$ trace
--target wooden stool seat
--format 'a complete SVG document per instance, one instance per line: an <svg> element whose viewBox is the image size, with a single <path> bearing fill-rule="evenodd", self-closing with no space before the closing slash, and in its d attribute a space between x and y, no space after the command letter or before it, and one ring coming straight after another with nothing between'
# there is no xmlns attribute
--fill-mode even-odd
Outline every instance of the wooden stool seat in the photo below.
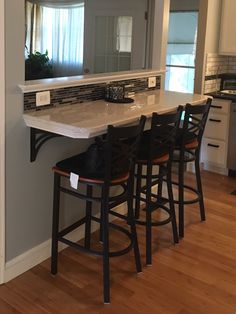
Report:
<svg viewBox="0 0 236 314"><path fill-rule="evenodd" d="M158 157L152 160L153 165L160 165L160 164L168 162L169 158L170 158L169 155L170 154L165 154L165 155ZM138 164L140 164L147 165L148 161L149 160L139 160L139 159L135 162Z"/></svg>
<svg viewBox="0 0 236 314"><path fill-rule="evenodd" d="M196 149L199 147L199 143L197 139L193 140L192 142L185 144L185 149L189 150Z"/></svg>
<svg viewBox="0 0 236 314"><path fill-rule="evenodd" d="M118 185L127 181L129 177L129 172L126 173L115 179L112 179L110 183L112 184L110 185ZM98 184L104 184L104 180L94 178L87 178L79 176L79 182L87 183ZM68 178L70 177L70 173L62 170L58 167L53 167L52 170L60 175L61 175Z"/></svg>

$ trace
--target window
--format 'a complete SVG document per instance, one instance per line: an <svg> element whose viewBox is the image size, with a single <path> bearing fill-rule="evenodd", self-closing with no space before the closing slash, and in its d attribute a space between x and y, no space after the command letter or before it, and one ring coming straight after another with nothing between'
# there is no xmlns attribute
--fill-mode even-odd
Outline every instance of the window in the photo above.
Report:
<svg viewBox="0 0 236 314"><path fill-rule="evenodd" d="M119 16L117 19L116 33L117 39L117 43L116 45L117 51L131 53L132 43L132 23L133 18L130 16Z"/></svg>
<svg viewBox="0 0 236 314"><path fill-rule="evenodd" d="M28 50L27 53L35 53L35 51L42 53L48 52L48 56L52 63L53 77L76 75L83 73L83 64L84 18L84 4L82 3L61 8L58 8L43 6L37 4L27 3L26 6L26 19L27 23L26 28L26 46Z"/></svg>
<svg viewBox="0 0 236 314"><path fill-rule="evenodd" d="M166 66L167 70L166 79L165 85L167 90L178 91L180 92L193 93L194 87L195 63L196 48L197 32L198 16L198 12L170 12L170 19L168 41L167 49Z"/></svg>

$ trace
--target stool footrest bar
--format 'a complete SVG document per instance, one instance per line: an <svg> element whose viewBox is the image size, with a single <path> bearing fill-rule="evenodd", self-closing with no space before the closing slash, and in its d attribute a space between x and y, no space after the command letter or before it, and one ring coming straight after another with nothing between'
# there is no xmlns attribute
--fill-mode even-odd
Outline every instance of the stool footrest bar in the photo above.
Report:
<svg viewBox="0 0 236 314"><path fill-rule="evenodd" d="M73 224L62 230L57 234L59 235L57 236L62 237L74 230L86 222L86 217L83 217L83 218Z"/></svg>

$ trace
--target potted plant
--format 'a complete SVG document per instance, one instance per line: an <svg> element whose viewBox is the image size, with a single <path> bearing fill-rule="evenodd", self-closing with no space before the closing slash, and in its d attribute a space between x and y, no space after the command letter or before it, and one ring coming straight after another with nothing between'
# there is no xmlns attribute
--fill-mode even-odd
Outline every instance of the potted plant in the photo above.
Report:
<svg viewBox="0 0 236 314"><path fill-rule="evenodd" d="M52 63L51 62L48 56L48 52L47 49L45 53L41 53L37 51L33 52L35 53L30 53L25 61L25 80L32 80L45 78L49 78L53 77Z"/></svg>

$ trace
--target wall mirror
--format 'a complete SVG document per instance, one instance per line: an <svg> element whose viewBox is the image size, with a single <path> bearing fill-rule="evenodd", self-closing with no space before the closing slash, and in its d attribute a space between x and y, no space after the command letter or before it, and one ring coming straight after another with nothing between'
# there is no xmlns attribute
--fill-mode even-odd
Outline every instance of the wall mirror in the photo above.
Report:
<svg viewBox="0 0 236 314"><path fill-rule="evenodd" d="M77 0L27 0L25 3L25 55L26 63L25 74L27 80L46 78L71 76L85 74L102 73L141 69L145 68L146 61L147 37L147 14L148 0Z"/></svg>

